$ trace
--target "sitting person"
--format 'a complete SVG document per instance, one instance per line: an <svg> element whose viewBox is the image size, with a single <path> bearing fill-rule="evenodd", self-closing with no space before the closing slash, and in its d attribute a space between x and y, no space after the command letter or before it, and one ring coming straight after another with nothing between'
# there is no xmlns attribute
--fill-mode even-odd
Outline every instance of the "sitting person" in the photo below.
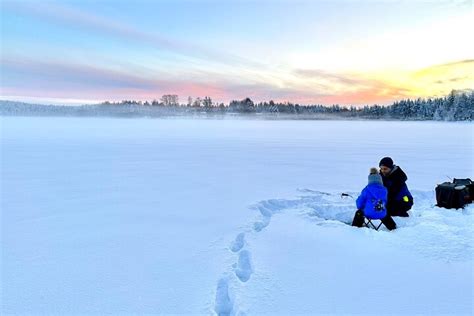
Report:
<svg viewBox="0 0 474 316"><path fill-rule="evenodd" d="M387 229L392 230L396 228L396 224L389 214L387 214L386 206L387 200L387 190L384 186L381 177L378 173L376 168L371 168L368 178L368 184L362 191L359 197L357 198L356 203L358 209L353 219L352 226L363 227L365 222L365 218L374 219L380 219Z"/></svg>
<svg viewBox="0 0 474 316"><path fill-rule="evenodd" d="M406 185L407 177L403 170L398 166L394 165L393 160L389 157L385 157L379 162L380 174L382 177L383 185L387 188L388 194L388 199L386 207L389 215L392 216L409 217L407 211L410 210L413 205L413 198Z"/></svg>

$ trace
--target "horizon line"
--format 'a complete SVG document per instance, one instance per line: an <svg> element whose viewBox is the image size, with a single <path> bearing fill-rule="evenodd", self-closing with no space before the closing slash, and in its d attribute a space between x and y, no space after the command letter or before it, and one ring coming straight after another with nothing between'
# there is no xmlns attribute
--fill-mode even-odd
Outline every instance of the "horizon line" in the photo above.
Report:
<svg viewBox="0 0 474 316"><path fill-rule="evenodd" d="M111 104L124 104L125 101L130 101L142 105L156 101L160 102L161 97L169 95L177 95L179 100L179 95L173 94L165 94L160 97L149 100L125 99L119 101L99 100L81 99L59 98L26 97L18 96L0 96L0 102L14 102L35 105L69 106L105 105L108 103ZM321 103L305 103L293 102L288 100L284 101L276 101L272 99L260 101L253 101L251 97L245 97L239 100L231 100L228 102L214 102L212 103L214 107L222 104L227 107L234 101L239 102L249 99L255 104L268 103L272 101L276 104L285 105L314 106L320 106L327 107L338 106L344 108L349 108L353 107L357 108L361 108L365 106L389 106L401 101L408 100L424 100L440 98L444 98L448 96L452 93L466 94L470 93L474 93L474 89L453 89L447 94L430 96L426 97L410 97L397 99L385 104L381 103L361 104L345 104L333 103L329 104ZM207 97L214 99L210 96L192 98L195 100L199 98L202 100ZM188 106L188 104L178 102L177 106ZM60 101L62 100L68 100L68 102Z"/></svg>

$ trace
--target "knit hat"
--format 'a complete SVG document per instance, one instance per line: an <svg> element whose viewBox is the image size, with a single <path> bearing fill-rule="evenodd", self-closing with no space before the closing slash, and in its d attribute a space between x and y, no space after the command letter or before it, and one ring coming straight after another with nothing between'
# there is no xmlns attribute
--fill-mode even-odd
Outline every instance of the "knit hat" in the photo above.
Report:
<svg viewBox="0 0 474 316"><path fill-rule="evenodd" d="M387 168L393 169L394 164L392 159L389 157L385 157L380 160L379 167L382 166L389 167Z"/></svg>
<svg viewBox="0 0 474 316"><path fill-rule="evenodd" d="M370 173L368 177L368 183L370 184L374 183L383 184L382 178L381 177L379 173L378 173L376 168L371 168L370 171Z"/></svg>

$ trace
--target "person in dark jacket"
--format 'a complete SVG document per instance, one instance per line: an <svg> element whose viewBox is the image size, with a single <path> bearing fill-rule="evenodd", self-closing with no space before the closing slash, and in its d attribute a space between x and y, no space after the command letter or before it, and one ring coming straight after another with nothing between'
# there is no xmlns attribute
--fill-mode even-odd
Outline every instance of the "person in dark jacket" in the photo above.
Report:
<svg viewBox="0 0 474 316"><path fill-rule="evenodd" d="M358 209L353 219L352 226L360 227L364 227L365 218L381 220L384 225L390 230L396 229L396 224L387 212L386 206L388 193L382 182L382 178L378 173L376 168L371 168L368 178L368 184L362 191L356 201L356 205Z"/></svg>
<svg viewBox="0 0 474 316"><path fill-rule="evenodd" d="M410 210L413 205L413 198L406 184L407 176L403 170L399 166L395 165L390 157L385 157L379 162L380 174L382 177L383 185L387 188L388 194L388 198L386 207L389 215L392 216L409 217L407 211Z"/></svg>

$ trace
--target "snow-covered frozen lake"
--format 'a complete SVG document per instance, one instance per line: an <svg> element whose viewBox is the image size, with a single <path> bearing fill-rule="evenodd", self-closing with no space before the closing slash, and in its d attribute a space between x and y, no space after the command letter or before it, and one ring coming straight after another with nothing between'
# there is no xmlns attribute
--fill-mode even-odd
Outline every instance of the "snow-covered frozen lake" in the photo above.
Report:
<svg viewBox="0 0 474 316"><path fill-rule="evenodd" d="M2 117L1 123L1 314L175 314L270 315L373 313L473 314L473 205L461 211L434 208L434 186L451 178L474 178L473 123L257 120L52 118ZM414 192L415 204L409 219L395 218L400 228L392 232L353 228L343 223L350 221L355 209L354 199L340 196L343 191L355 197L366 184L368 170L384 156L390 156L407 172L409 188Z"/></svg>

